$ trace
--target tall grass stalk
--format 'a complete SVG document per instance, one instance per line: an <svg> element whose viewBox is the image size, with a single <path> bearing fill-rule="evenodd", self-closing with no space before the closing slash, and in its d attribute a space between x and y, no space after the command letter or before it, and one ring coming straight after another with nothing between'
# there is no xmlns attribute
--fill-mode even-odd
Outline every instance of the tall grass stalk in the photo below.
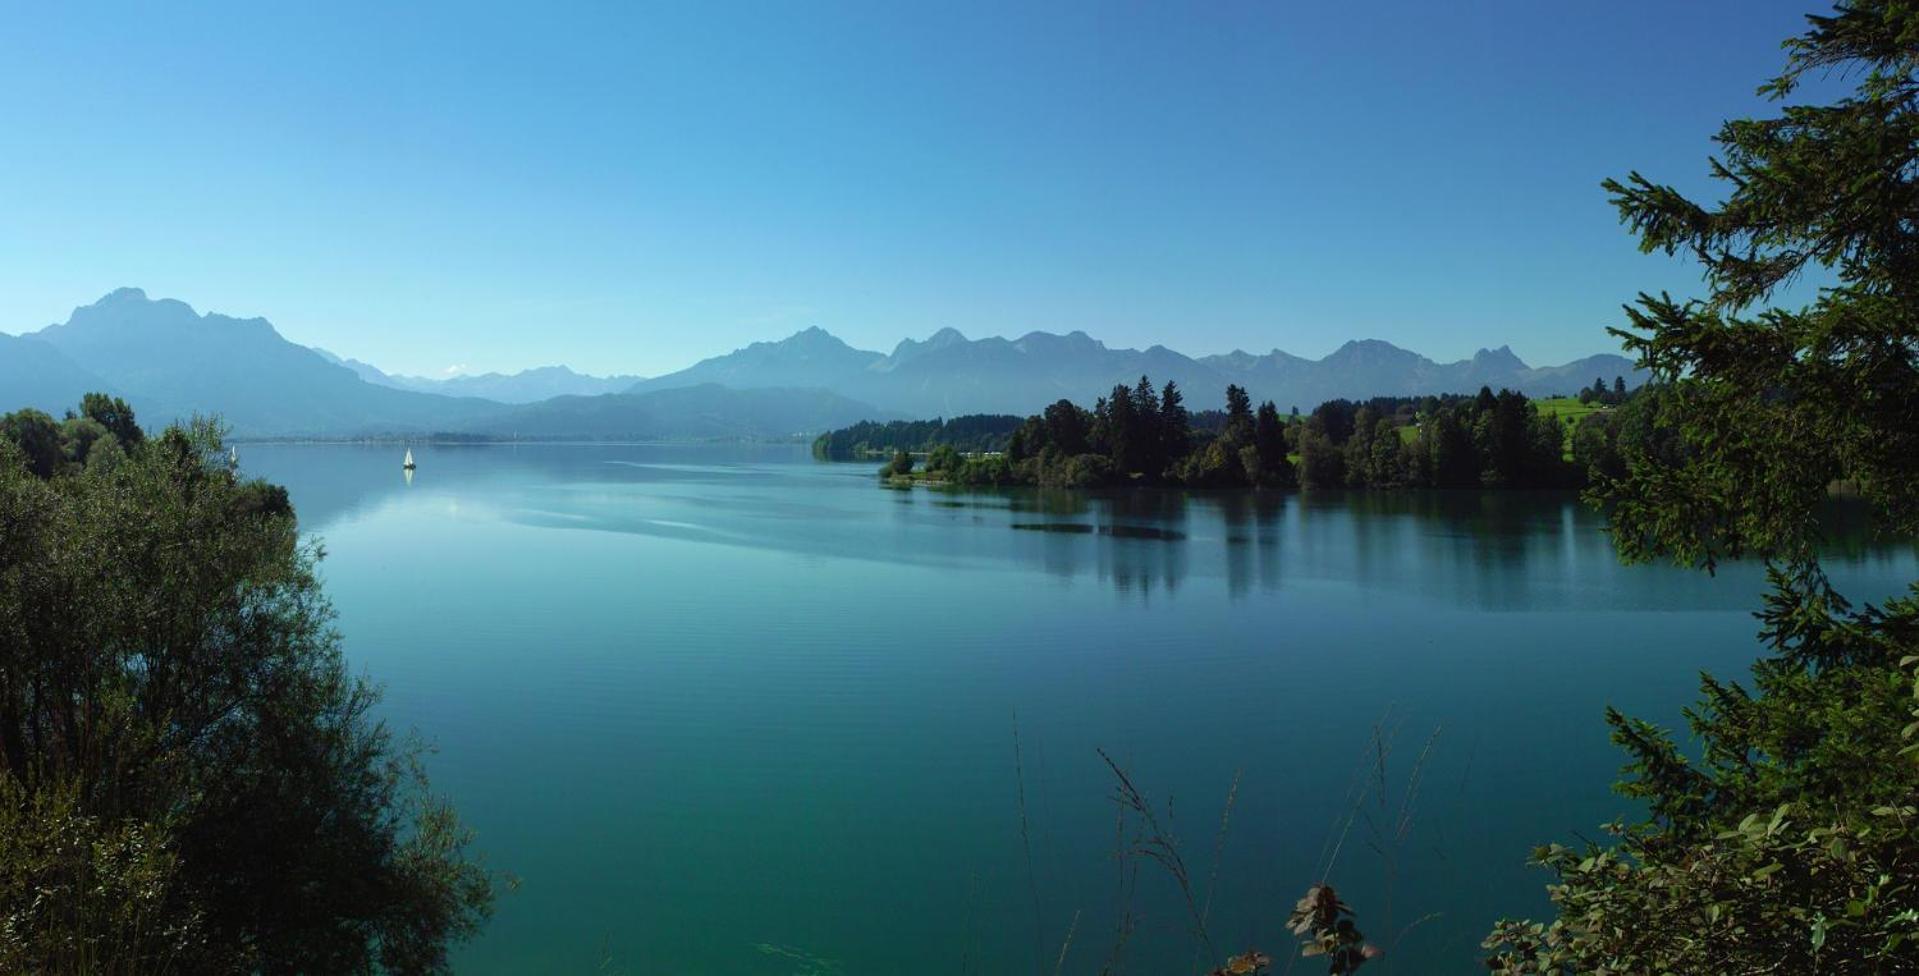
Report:
<svg viewBox="0 0 1919 976"><path fill-rule="evenodd" d="M1135 785L1129 776L1102 748L1097 752L1117 778L1116 799L1139 818L1141 832L1130 845L1131 849L1162 867L1175 881L1183 897L1196 940L1208 957L1217 955L1195 896L1191 874L1182 856L1175 834L1162 823L1155 807ZM1168 802L1167 821L1173 820L1172 805Z"/></svg>

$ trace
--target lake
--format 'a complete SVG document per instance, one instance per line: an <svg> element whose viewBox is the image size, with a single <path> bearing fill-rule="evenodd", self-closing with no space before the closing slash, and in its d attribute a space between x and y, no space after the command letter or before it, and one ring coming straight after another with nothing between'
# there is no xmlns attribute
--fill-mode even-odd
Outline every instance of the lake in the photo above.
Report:
<svg viewBox="0 0 1919 976"><path fill-rule="evenodd" d="M1096 973L1117 950L1130 973L1194 972L1193 926L1180 889L1155 865L1113 856L1121 829L1103 749L1159 807L1160 827L1179 839L1218 957L1256 946L1284 960L1291 903L1323 876L1357 909L1361 928L1389 953L1367 972L1478 972L1477 943L1497 916L1543 912L1545 875L1524 863L1533 844L1590 837L1634 807L1609 791L1621 762L1601 718L1606 705L1675 725L1703 669L1738 678L1754 655L1760 570L1744 564L1708 574L1616 563L1598 518L1567 494L1427 493L1266 497L1247 494L890 491L876 486L875 465L816 463L802 447L576 445L415 447L417 475L403 480L398 447L241 445L244 471L284 484L326 555L321 567L351 662L386 685L385 717L437 744L430 773L474 828L491 865L519 877L483 937L458 951L460 973L861 974L1054 972ZM1883 598L1919 575L1913 547L1850 543L1831 557L1835 579L1855 598Z"/></svg>

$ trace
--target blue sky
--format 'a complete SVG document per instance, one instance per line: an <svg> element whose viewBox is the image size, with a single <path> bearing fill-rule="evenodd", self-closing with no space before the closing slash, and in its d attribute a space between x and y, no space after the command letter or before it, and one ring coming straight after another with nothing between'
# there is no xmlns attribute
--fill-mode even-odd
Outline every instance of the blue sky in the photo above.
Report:
<svg viewBox="0 0 1919 976"><path fill-rule="evenodd" d="M0 332L37 329L122 284L230 314L268 316L288 337L403 372L480 371L562 362L586 371L654 373L815 324L867 349L952 326L971 336L1083 329L1115 346L1167 345L1196 355L1239 347L1321 356L1346 339L1376 336L1445 360L1504 343L1537 365L1613 348L1603 329L1638 289L1698 290L1696 269L1636 250L1596 184L1634 169L1699 190L1718 121L1767 109L1753 94L1813 1L1264 3L478 4L32 4L0 0Z"/></svg>

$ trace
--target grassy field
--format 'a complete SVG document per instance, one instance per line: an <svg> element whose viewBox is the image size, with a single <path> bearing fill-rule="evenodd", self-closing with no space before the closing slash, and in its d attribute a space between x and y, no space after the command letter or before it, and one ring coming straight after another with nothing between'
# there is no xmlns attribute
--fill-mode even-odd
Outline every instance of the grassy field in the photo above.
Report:
<svg viewBox="0 0 1919 976"><path fill-rule="evenodd" d="M1553 397L1534 401L1543 416L1556 416L1570 428L1580 420L1587 416L1610 408L1594 403L1581 403L1578 399L1570 397Z"/></svg>
<svg viewBox="0 0 1919 976"><path fill-rule="evenodd" d="M1556 416L1565 427L1565 458L1571 461L1573 432L1581 421L1592 414L1610 410L1610 407L1594 403L1582 403L1576 398L1556 397L1535 401L1542 416Z"/></svg>
<svg viewBox="0 0 1919 976"><path fill-rule="evenodd" d="M1602 405L1591 403L1583 403L1573 397L1552 397L1533 401L1542 416L1556 417L1564 424L1566 431L1566 458L1571 459L1571 443L1572 433L1580 421L1589 415L1611 409ZM1418 429L1410 424L1397 428L1403 442L1411 442L1417 437Z"/></svg>

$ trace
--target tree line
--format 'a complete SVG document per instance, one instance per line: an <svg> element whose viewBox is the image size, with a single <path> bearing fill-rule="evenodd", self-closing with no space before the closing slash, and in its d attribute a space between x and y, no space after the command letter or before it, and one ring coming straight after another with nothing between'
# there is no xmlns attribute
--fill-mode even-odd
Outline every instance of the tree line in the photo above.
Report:
<svg viewBox="0 0 1919 976"><path fill-rule="evenodd" d="M858 456L838 452L852 444L868 451L881 444L893 457L880 473L892 479L914 474L916 451L927 454L920 476L959 485L1032 485L1085 488L1124 485L1160 485L1281 490L1348 488L1567 488L1623 472L1620 437L1652 437L1648 424L1625 422L1639 391L1624 392L1614 400L1622 408L1590 414L1572 430L1518 391L1483 388L1476 394L1327 401L1302 418L1295 407L1283 416L1271 400L1254 406L1243 387L1227 386L1223 410L1190 412L1176 383L1157 386L1146 376L1133 386L1117 385L1089 410L1063 398L1007 430L1007 417L965 417L920 423L864 424L823 435L814 448L821 457ZM995 431L991 438L946 439L946 430Z"/></svg>
<svg viewBox="0 0 1919 976"><path fill-rule="evenodd" d="M1596 378L1592 385L1581 390L1576 397L1581 404L1619 405L1627 399L1629 392L1623 376L1616 376L1610 389L1602 378Z"/></svg>
<svg viewBox="0 0 1919 976"><path fill-rule="evenodd" d="M1005 451L1012 436L1023 420L1016 415L975 414L921 421L862 422L822 434L812 444L814 457L830 460L851 460L900 452L927 452L942 444L967 453L997 453Z"/></svg>

